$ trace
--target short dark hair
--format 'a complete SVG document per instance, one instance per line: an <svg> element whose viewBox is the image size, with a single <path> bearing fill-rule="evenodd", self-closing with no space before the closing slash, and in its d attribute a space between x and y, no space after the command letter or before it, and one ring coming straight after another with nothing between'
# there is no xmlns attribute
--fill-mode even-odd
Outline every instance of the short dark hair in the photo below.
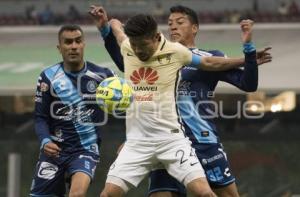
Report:
<svg viewBox="0 0 300 197"><path fill-rule="evenodd" d="M68 25L63 25L60 29L58 33L58 39L60 42L60 38L63 32L66 31L75 31L79 30L83 36L83 32L82 28L78 25L72 24L66 24Z"/></svg>
<svg viewBox="0 0 300 197"><path fill-rule="evenodd" d="M170 12L173 13L181 13L186 14L189 18L189 19L192 24L197 24L195 25L199 26L199 23L197 15L195 11L188 7L180 5L175 5L177 6L173 6L170 8Z"/></svg>
<svg viewBox="0 0 300 197"><path fill-rule="evenodd" d="M125 34L129 37L153 37L157 32L157 23L153 17L153 16L145 14L139 14L129 18L129 19L126 23L124 28Z"/></svg>

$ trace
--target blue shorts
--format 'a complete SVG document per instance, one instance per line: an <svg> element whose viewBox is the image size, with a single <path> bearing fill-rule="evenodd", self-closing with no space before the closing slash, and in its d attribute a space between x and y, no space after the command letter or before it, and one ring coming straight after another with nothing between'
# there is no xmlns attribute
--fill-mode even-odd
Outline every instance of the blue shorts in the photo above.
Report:
<svg viewBox="0 0 300 197"><path fill-rule="evenodd" d="M66 189L66 179L69 179L73 174L77 172L81 172L85 173L90 176L92 181L97 164L99 161L99 156L91 152L80 152L82 153L71 154L73 155L61 156L57 158L48 157L43 153L40 154L39 160L36 166L35 172L32 183L31 188L30 196L55 196L60 197L65 195Z"/></svg>
<svg viewBox="0 0 300 197"><path fill-rule="evenodd" d="M209 183L212 188L220 188L225 187L229 185L234 182L235 182L235 178L232 174L230 170L229 165L226 154L223 150L222 143L216 144L205 144L193 145L196 151L197 156L199 159L204 169L207 178ZM185 196L186 191L183 185L169 175L166 170L162 169L153 171L150 175L150 179L149 194L159 191L169 191L178 193L181 196Z"/></svg>

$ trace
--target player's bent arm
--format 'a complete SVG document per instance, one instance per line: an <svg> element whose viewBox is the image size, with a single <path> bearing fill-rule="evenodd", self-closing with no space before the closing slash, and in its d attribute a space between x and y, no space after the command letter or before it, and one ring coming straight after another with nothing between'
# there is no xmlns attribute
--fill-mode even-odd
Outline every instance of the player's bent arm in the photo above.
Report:
<svg viewBox="0 0 300 197"><path fill-rule="evenodd" d="M203 70L210 71L223 71L228 70L239 67L240 66L244 63L244 58L228 58L212 56L208 57L198 55L193 53L184 46L180 45L182 44L177 44L177 46L175 47L177 51L176 51L178 55L180 60L182 61L182 65L187 65L190 67L199 68Z"/></svg>
<svg viewBox="0 0 300 197"><path fill-rule="evenodd" d="M120 21L116 19L112 19L111 21L110 19L110 23L114 36L116 37L117 43L118 43L120 47L122 43L122 42L127 39L127 37L125 33L124 32L122 25Z"/></svg>
<svg viewBox="0 0 300 197"><path fill-rule="evenodd" d="M126 34L124 33L122 25L120 21L116 19L111 19L108 23L101 28L99 30L101 34L101 35L105 40L108 37L111 32L112 32L116 39L119 46L121 46L122 42L127 38Z"/></svg>
<svg viewBox="0 0 300 197"><path fill-rule="evenodd" d="M45 144L46 144L51 141L50 132L49 121L50 117L50 104L51 100L50 87L50 83L47 79L43 72L39 78L37 85L35 100L35 130L36 134L38 137L41 145L41 149L43 149Z"/></svg>
<svg viewBox="0 0 300 197"><path fill-rule="evenodd" d="M226 82L233 85L242 90L248 92L252 92L257 90L258 84L258 68L256 54L256 50L253 44L251 42L244 45L245 62L243 66L245 70L238 69L234 69L222 72L219 73L219 80Z"/></svg>
<svg viewBox="0 0 300 197"><path fill-rule="evenodd" d="M228 58L212 56L210 57L201 57L194 54L192 56L192 64L194 65L198 65L202 69L208 71L223 71L232 69L237 68L244 64L245 62L245 58ZM244 47L244 52L255 51L255 47L254 47L253 43L249 42L250 43L246 43L242 46ZM256 62L256 58L255 56L255 60Z"/></svg>
<svg viewBox="0 0 300 197"><path fill-rule="evenodd" d="M35 122L35 130L40 142L40 149L43 149L45 145L46 144L50 142L51 142L51 138L49 132L49 127L47 122L44 118L38 117L36 115Z"/></svg>
<svg viewBox="0 0 300 197"><path fill-rule="evenodd" d="M258 84L258 65L256 55L256 51L255 47L252 42L250 42L244 44L244 50L245 58L244 69L242 75L240 79L241 87L241 89L248 92L252 92L257 90Z"/></svg>
<svg viewBox="0 0 300 197"><path fill-rule="evenodd" d="M122 56L120 47L118 44L115 36L111 30L110 28L108 35L107 33L106 36L103 36L101 32L101 36L102 36L104 41L104 45L111 58L119 69L120 71L124 72L124 69L123 56Z"/></svg>
<svg viewBox="0 0 300 197"><path fill-rule="evenodd" d="M201 57L197 56L201 59L197 60L199 61L198 66L200 68L203 70L210 71L222 71L229 70L231 69L240 67L244 62L245 61L244 58L233 58L215 57L214 56L208 57ZM193 57L193 59L196 58L198 57ZM192 56L196 56L198 55L194 55ZM194 59L193 62L195 61Z"/></svg>

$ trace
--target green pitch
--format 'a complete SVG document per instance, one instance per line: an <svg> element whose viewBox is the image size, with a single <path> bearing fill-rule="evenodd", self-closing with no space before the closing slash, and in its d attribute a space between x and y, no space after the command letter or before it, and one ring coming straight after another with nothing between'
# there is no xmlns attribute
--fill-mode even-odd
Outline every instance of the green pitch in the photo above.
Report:
<svg viewBox="0 0 300 197"><path fill-rule="evenodd" d="M8 90L17 90L15 91L22 89L30 92L34 91L36 84L37 78L42 70L47 67L61 61L61 57L57 49L53 46L22 46L13 45L9 46L0 46L0 93L5 94L4 92ZM103 66L110 67L119 74L120 74L116 66L115 67L104 47L100 43L87 44L85 55L85 59ZM202 45L201 48L208 49L218 49L223 51L230 56L234 56L241 55L241 47L226 43L217 43L219 44L209 43L211 44Z"/></svg>

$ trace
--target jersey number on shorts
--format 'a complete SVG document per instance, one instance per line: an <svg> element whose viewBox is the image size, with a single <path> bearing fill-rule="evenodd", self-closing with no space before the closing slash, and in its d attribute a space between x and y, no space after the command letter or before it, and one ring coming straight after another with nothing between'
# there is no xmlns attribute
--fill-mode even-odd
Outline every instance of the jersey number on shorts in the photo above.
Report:
<svg viewBox="0 0 300 197"><path fill-rule="evenodd" d="M222 173L220 167L216 167L211 170L208 170L206 171L208 179L211 181L219 181L223 179L224 177L223 178Z"/></svg>
<svg viewBox="0 0 300 197"><path fill-rule="evenodd" d="M189 158L185 157L185 153L184 150L181 149L177 151L176 150L175 157L180 157L180 165L181 165L189 160ZM192 166L198 163L199 163L198 158L196 156L195 152L193 148L192 147L189 155L189 157L193 159L197 158L196 159L194 162L190 162L191 167Z"/></svg>

